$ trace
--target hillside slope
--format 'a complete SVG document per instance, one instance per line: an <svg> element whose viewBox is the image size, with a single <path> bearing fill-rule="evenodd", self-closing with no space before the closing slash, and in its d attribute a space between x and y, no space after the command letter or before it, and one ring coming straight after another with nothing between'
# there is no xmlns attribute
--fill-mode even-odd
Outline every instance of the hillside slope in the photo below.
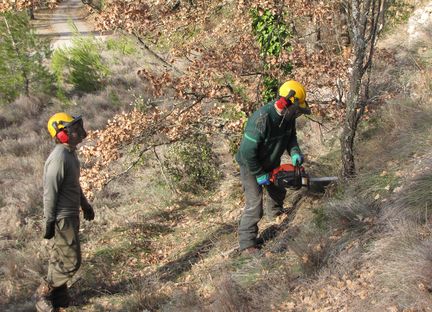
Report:
<svg viewBox="0 0 432 312"><path fill-rule="evenodd" d="M93 223L82 222L83 266L72 283L73 302L68 311L428 311L432 302L432 235L429 208L432 203L432 125L431 15L430 5L420 5L407 22L386 33L377 50L371 91L377 99L359 129L356 145L359 176L350 182L329 187L324 194L302 190L290 193L285 202L288 213L274 220L264 218L260 223L260 234L266 243L257 257L244 257L237 252L237 226L244 202L237 166L232 157L233 129L238 131L245 116L235 109L213 108L215 98L187 101L174 100L175 86L154 83L164 69L175 70L154 55L150 62L158 64L153 72L149 59L137 61L142 55L116 61L120 78L97 96L96 108L89 95L75 99L79 106L72 108L86 111L92 131L80 154L84 167L83 185L92 197L97 216ZM31 295L45 269L47 258L46 244L41 245L41 175L43 162L50 147L43 136L44 120L33 122L39 114L46 118L52 110L62 107L45 107L40 99L19 99L14 105L2 108L1 130L1 213L2 221L0 266L0 304L7 311L32 311ZM337 174L340 159L338 146L339 118L321 119L325 127L302 117L299 121L299 139L307 157L308 170L318 175ZM199 187L188 180L176 181L172 163L193 160L195 168L202 168L209 176L217 167L216 184L209 190L189 191ZM105 109L104 101L113 97L112 90L119 92L126 111L130 102L135 110L112 116ZM177 138L189 135L198 124L209 134L207 140L195 137L185 147ZM195 159L190 152L182 159L176 151L190 151L207 155L204 146L209 146L215 155ZM126 79L133 81L133 94L143 93L146 98L133 97L121 88ZM312 83L312 99L330 93L328 86L320 87ZM173 63L180 72L186 71L189 61L179 56ZM126 75L145 68L145 76L135 80ZM35 131L25 138L18 130L24 126ZM211 118L201 111L212 112ZM200 167L205 160L209 167ZM162 49L156 52L165 57ZM236 96L228 99L235 103Z"/></svg>

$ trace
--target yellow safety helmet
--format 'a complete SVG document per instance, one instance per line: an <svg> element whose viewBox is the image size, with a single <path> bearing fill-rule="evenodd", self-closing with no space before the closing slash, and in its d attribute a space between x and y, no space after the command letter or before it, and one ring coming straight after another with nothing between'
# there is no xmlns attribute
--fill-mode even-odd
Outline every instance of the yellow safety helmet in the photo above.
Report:
<svg viewBox="0 0 432 312"><path fill-rule="evenodd" d="M56 136L61 130L70 126L81 120L82 120L81 116L75 117L63 112L61 112L53 115L49 120L47 126L47 128L52 138L56 137Z"/></svg>
<svg viewBox="0 0 432 312"><path fill-rule="evenodd" d="M295 103L296 100L298 100L299 106L302 112L306 114L310 114L310 109L306 101L306 91L303 85L298 82L294 80L289 80L284 83L279 89L279 95L291 101L291 103ZM295 94L294 95L288 98L288 96L293 94Z"/></svg>

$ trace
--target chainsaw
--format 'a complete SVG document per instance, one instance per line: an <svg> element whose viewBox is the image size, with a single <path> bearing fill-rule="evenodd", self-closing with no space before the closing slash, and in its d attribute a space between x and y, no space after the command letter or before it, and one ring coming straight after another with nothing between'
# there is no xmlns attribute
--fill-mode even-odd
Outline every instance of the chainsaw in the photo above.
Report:
<svg viewBox="0 0 432 312"><path fill-rule="evenodd" d="M311 188L311 184L317 185L322 187L327 185L332 182L338 180L338 177L310 177L306 172L304 167L299 165L295 166L291 164L283 164L273 170L270 175L270 182L280 187L298 190L302 187L306 187L309 189Z"/></svg>

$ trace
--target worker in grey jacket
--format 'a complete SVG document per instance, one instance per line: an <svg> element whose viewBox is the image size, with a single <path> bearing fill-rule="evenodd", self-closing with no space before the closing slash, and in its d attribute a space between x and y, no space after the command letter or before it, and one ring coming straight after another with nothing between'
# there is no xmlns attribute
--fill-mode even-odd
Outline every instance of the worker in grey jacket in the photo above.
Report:
<svg viewBox="0 0 432 312"><path fill-rule="evenodd" d="M87 135L83 125L82 117L74 117L66 113L57 113L48 120L48 131L55 140L57 144L45 162L43 182L44 188L44 212L45 228L44 239L52 239L52 246L48 268L48 274L35 293L37 311L55 311L61 307L67 307L69 303L69 296L67 290L67 283L78 270L81 264L81 255L79 235L79 216L81 207L85 219L90 221L94 219L94 212L92 207L88 202L80 186L80 165L76 153L76 147Z"/></svg>

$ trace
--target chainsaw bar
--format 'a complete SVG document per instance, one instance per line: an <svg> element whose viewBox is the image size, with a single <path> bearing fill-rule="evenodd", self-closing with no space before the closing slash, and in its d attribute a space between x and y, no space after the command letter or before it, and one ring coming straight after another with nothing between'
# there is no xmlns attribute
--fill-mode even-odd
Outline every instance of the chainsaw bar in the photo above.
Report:
<svg viewBox="0 0 432 312"><path fill-rule="evenodd" d="M338 177L334 176L330 176L332 177L309 177L309 181L312 182L330 182L337 181L338 179Z"/></svg>

